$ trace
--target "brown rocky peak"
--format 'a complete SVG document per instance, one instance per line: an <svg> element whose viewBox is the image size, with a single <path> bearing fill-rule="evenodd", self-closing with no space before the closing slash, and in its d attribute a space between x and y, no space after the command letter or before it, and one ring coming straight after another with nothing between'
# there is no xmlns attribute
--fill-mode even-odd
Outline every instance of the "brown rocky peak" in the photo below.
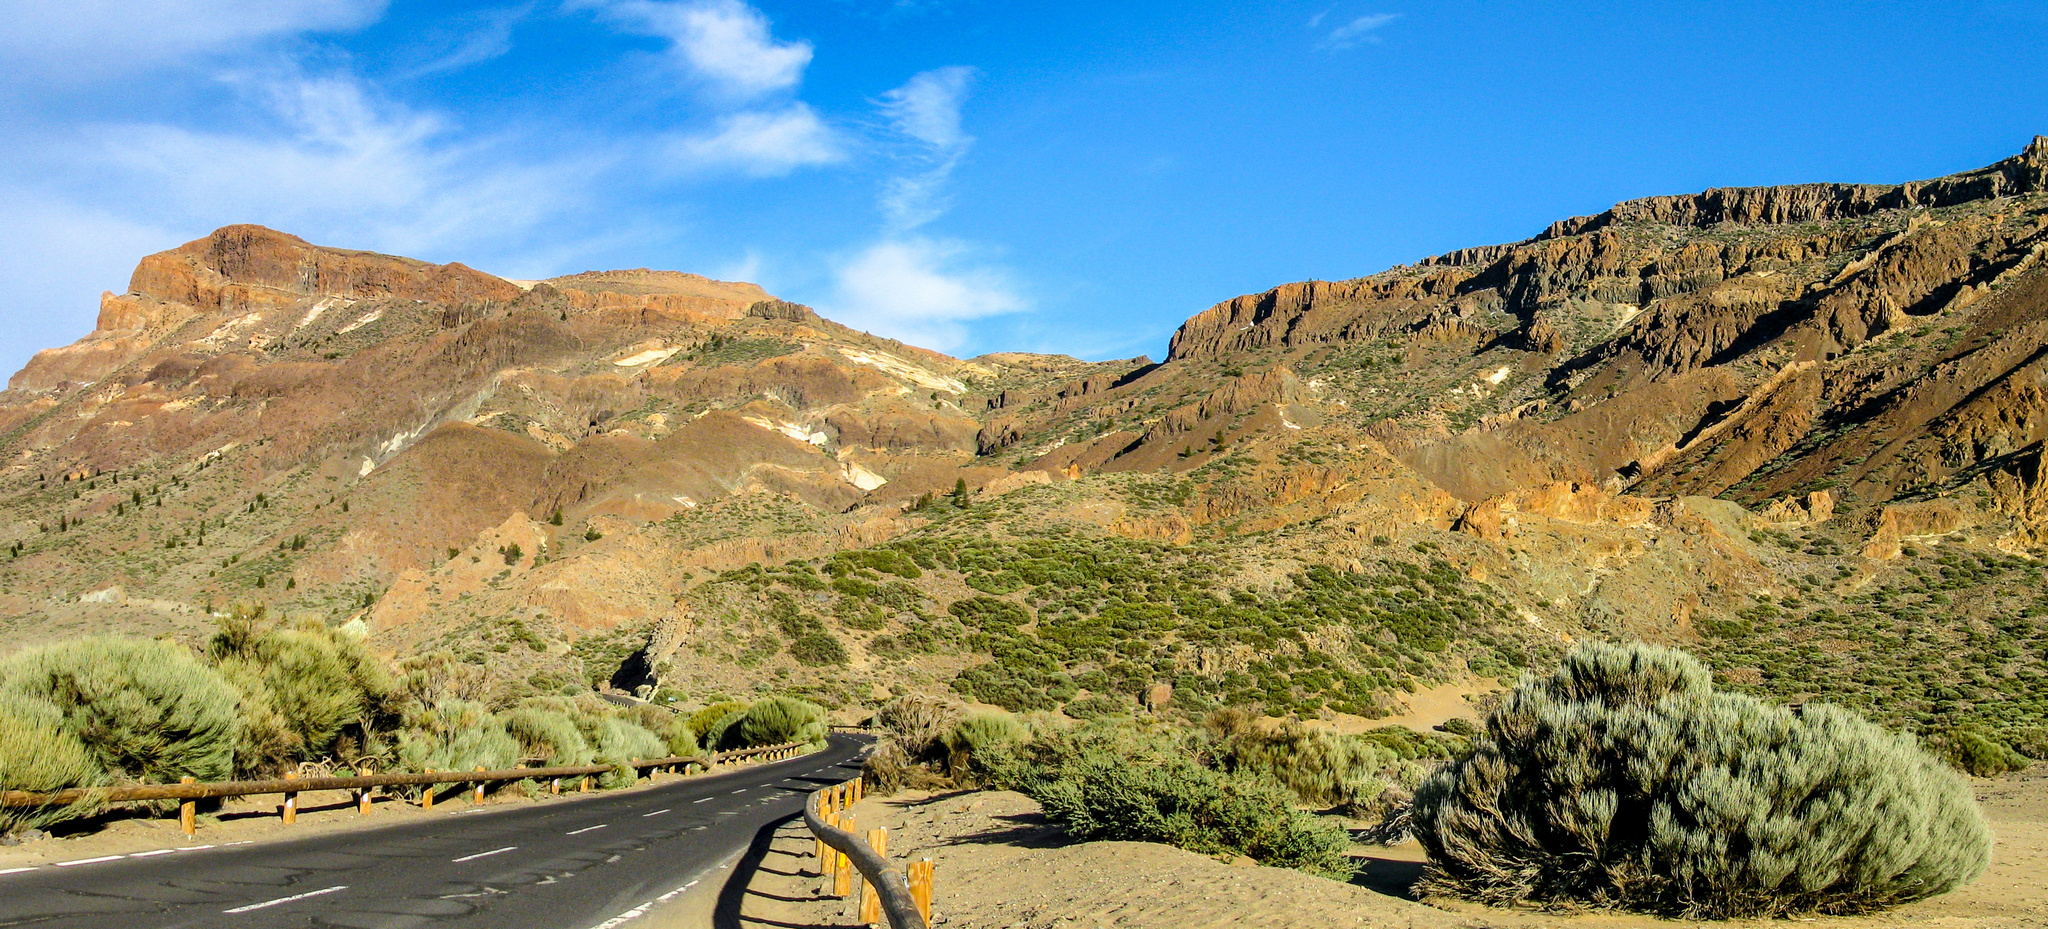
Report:
<svg viewBox="0 0 2048 929"><path fill-rule="evenodd" d="M676 295L738 302L743 305L773 298L755 283L721 281L690 273L639 268L623 270L589 271L552 278L545 282L559 289L635 296Z"/></svg>
<svg viewBox="0 0 2048 929"><path fill-rule="evenodd" d="M249 303L261 305L291 302L302 297L329 294L354 298L393 298L455 303L477 300L510 300L519 294L517 286L459 264L438 265L402 257L315 246L298 237L257 225L240 224L223 227L206 237L142 259L130 281L129 293L206 310L222 310Z"/></svg>

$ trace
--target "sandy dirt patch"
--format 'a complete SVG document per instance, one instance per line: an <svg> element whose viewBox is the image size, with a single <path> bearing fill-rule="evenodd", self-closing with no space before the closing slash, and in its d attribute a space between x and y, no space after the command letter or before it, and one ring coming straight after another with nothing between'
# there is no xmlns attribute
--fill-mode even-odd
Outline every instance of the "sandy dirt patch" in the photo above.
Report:
<svg viewBox="0 0 2048 929"><path fill-rule="evenodd" d="M1120 842L1066 843L1058 828L1045 822L1034 800L1009 792L908 793L863 801L855 810L862 828L889 826L892 856L900 861L931 857L936 863L936 923L961 929L1096 927L1171 929L1236 926L1360 926L1417 929L1670 929L1693 926L1751 929L1786 925L1786 920L1711 922L1660 919L1617 913L1565 913L1494 909L1456 902L1425 904L1406 898L1407 886L1421 873L1421 849L1413 842L1391 848L1357 846L1362 875L1348 884L1291 871L1223 861L1157 844ZM1982 880L1952 893L1877 916L1797 919L1788 922L1848 929L1906 926L2029 929L2048 926L2048 771L1978 783L1978 793L1998 838L1994 864ZM727 889L736 904L718 925L791 929L856 926L850 903L822 896L809 836L799 820L779 828L752 871L734 874L746 887Z"/></svg>

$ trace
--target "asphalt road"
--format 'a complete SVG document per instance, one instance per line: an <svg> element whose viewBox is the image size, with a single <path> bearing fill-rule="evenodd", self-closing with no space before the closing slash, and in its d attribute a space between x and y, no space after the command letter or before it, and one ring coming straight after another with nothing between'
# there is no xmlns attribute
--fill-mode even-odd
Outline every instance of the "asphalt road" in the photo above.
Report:
<svg viewBox="0 0 2048 929"><path fill-rule="evenodd" d="M678 893L715 892L724 872L712 873L723 861L746 848L767 826L799 813L806 793L856 775L864 740L835 734L824 752L651 788L442 815L381 827L246 845L130 855L111 860L73 862L0 875L0 926L100 929L315 927L382 929L481 927L504 929L613 929Z"/></svg>

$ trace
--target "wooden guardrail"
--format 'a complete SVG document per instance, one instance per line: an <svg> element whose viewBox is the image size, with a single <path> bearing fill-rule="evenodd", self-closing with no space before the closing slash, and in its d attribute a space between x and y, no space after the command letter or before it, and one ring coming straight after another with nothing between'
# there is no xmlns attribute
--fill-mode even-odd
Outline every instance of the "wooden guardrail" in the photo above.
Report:
<svg viewBox="0 0 2048 929"><path fill-rule="evenodd" d="M862 836L848 808L862 797L864 781L859 777L812 793L805 803L804 821L816 839L820 876L828 895L844 898L853 894L853 875L857 871L861 878L859 920L861 924L876 924L886 916L890 929L929 929L931 922L933 862L929 858L909 864L905 870L896 870L887 856L887 829L875 829Z"/></svg>
<svg viewBox="0 0 2048 929"><path fill-rule="evenodd" d="M296 796L303 791L352 790L358 793L359 813L368 814L374 790L392 786L427 786L462 783L475 785L474 800L482 801L486 784L503 781L548 779L551 794L560 794L563 779L580 778L579 790L588 792L592 776L622 769L633 770L636 780L640 771L681 770L686 774L691 765L709 770L720 764L751 760L777 761L800 753L805 743L784 743L692 757L677 756L648 760L634 760L618 765L601 764L452 772L430 772L338 777L292 777L266 780L199 783L188 777L178 784L139 785L68 789L43 793L16 790L0 791L0 807L64 806L83 802L104 803L179 800L181 830L189 836L196 830L196 801L203 799L282 793L281 820L288 824L296 822ZM422 792L421 806L433 807L434 791Z"/></svg>

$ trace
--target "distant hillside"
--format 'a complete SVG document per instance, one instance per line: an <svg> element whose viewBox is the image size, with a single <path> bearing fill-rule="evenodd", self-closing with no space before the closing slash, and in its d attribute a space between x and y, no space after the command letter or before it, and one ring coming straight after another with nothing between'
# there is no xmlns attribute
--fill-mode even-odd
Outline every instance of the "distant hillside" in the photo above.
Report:
<svg viewBox="0 0 2048 929"><path fill-rule="evenodd" d="M2037 561L2048 535L2041 457L2048 426L2048 137L1981 171L1894 186L1814 184L1649 198L1558 223L1527 242L1472 248L1350 281L1296 283L1226 301L1187 320L1162 363L1004 354L961 360L850 330L748 285L641 268L514 284L467 268L321 247L261 227L235 226L142 262L125 293L105 295L94 333L35 357L0 398L0 647L108 628L196 637L207 607L247 598L337 622L363 615L389 651L445 650L498 671L506 691L587 683L666 687L690 700L775 688L861 705L898 689L948 690L1016 708L1120 713L1163 682L1183 709L1230 701L1339 720L1388 714L1419 684L1461 681L1480 691L1580 637L1637 637L1682 643L1708 657L1727 682L1788 699L1833 698L1918 726L1979 725L2048 751L2048 589Z"/></svg>

